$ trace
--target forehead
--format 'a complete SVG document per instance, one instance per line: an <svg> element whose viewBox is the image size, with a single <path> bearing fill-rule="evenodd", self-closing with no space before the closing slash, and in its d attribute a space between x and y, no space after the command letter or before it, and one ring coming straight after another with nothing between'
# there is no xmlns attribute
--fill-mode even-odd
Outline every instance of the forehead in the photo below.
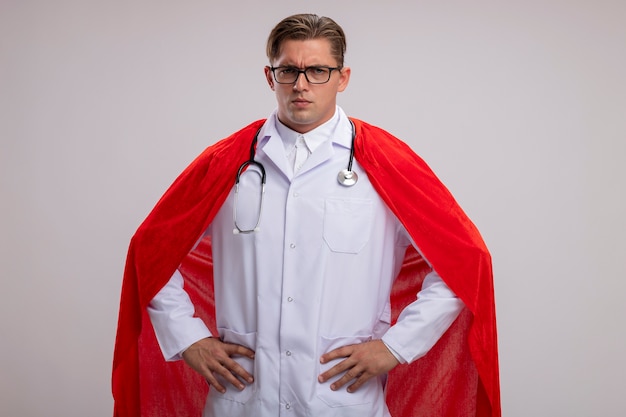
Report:
<svg viewBox="0 0 626 417"><path fill-rule="evenodd" d="M334 66L338 64L331 52L331 46L330 41L324 38L316 38L318 39L298 40L285 40L281 45L280 52L276 59L275 66L284 65L292 65L302 67L316 65L321 65Z"/></svg>

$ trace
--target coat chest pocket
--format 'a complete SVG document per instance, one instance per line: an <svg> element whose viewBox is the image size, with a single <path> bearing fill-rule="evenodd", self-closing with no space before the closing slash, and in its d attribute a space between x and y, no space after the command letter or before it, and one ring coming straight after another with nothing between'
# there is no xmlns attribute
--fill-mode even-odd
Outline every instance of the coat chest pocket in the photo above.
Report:
<svg viewBox="0 0 626 417"><path fill-rule="evenodd" d="M371 232L374 208L372 200L366 199L342 198L328 198L325 200L324 223L323 232L324 240L332 252L357 254L369 241Z"/></svg>

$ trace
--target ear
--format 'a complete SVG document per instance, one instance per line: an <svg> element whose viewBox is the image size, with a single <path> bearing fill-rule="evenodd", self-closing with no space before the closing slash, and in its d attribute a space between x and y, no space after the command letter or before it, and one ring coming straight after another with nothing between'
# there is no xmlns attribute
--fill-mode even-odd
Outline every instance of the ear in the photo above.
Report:
<svg viewBox="0 0 626 417"><path fill-rule="evenodd" d="M341 69L338 87L338 92L342 92L347 88L349 81L351 73L351 68L346 66Z"/></svg>
<svg viewBox="0 0 626 417"><path fill-rule="evenodd" d="M267 82L273 92L275 89L273 76L271 70L269 66L265 66L264 70Z"/></svg>

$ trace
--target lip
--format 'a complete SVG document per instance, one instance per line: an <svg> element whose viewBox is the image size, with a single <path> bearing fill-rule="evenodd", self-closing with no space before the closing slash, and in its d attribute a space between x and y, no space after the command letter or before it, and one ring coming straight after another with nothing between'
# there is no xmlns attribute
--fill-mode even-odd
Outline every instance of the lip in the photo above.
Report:
<svg viewBox="0 0 626 417"><path fill-rule="evenodd" d="M311 103L311 102L307 100L302 98L300 98L292 100L292 103L297 106L305 106Z"/></svg>

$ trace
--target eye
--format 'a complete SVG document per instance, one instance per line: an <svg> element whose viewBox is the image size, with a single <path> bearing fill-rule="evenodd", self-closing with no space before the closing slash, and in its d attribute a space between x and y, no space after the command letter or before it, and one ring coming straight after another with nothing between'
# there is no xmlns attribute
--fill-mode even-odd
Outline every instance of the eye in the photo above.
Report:
<svg viewBox="0 0 626 417"><path fill-rule="evenodd" d="M281 75L290 75L295 73L296 72L295 68L291 67L285 67L281 69L280 72Z"/></svg>
<svg viewBox="0 0 626 417"><path fill-rule="evenodd" d="M310 70L311 71L315 74L318 75L323 75L327 73L328 71L328 69L323 67L311 67Z"/></svg>

